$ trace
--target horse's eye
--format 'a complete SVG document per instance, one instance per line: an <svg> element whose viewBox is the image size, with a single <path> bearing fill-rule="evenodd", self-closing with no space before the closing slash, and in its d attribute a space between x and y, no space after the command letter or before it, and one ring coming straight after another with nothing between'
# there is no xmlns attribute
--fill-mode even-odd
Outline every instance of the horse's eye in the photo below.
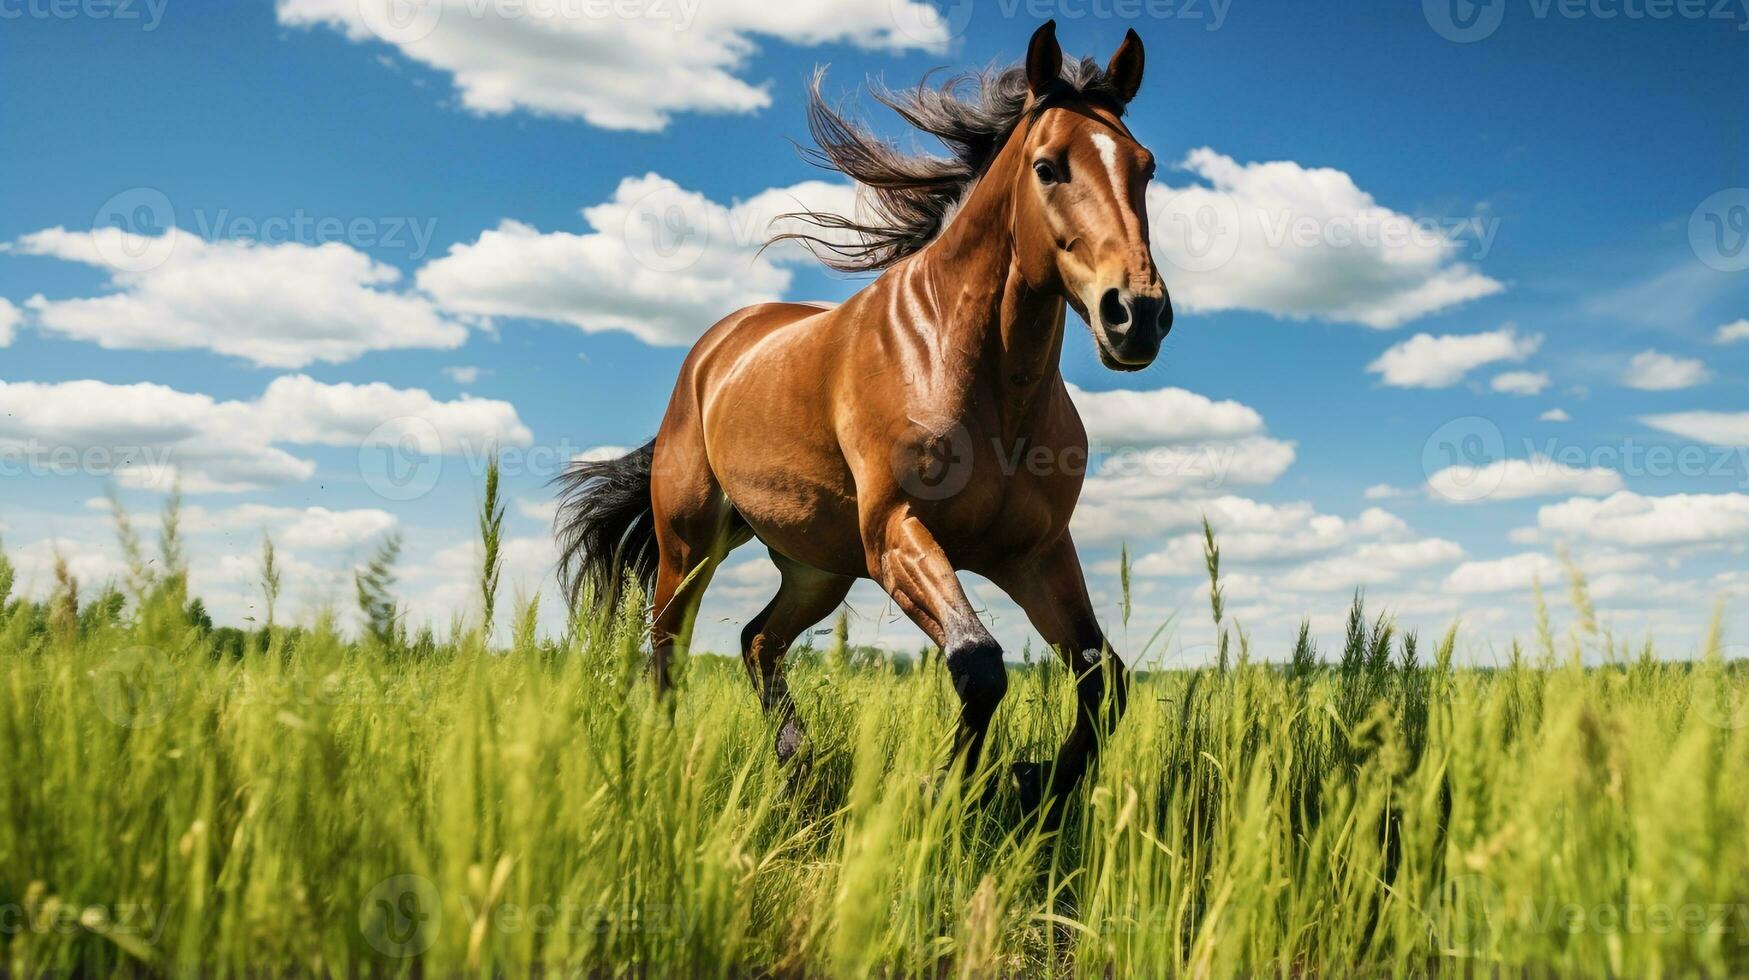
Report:
<svg viewBox="0 0 1749 980"><path fill-rule="evenodd" d="M1033 165L1034 171L1041 183L1048 185L1058 182L1059 178L1056 170L1050 162L1042 160Z"/></svg>

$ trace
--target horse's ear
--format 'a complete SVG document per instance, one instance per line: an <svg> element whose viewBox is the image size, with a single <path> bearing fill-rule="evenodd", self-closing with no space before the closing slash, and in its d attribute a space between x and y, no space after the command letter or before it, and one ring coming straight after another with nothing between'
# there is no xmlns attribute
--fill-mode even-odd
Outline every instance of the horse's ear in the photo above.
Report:
<svg viewBox="0 0 1749 980"><path fill-rule="evenodd" d="M1062 65L1062 53L1055 34L1055 19L1047 21L1036 30L1029 43L1026 61L1026 69L1029 91L1035 98L1045 93L1060 80Z"/></svg>
<svg viewBox="0 0 1749 980"><path fill-rule="evenodd" d="M1144 70L1144 49L1141 39L1134 29L1130 29L1112 57L1106 70L1107 78L1124 104L1130 103L1139 90Z"/></svg>

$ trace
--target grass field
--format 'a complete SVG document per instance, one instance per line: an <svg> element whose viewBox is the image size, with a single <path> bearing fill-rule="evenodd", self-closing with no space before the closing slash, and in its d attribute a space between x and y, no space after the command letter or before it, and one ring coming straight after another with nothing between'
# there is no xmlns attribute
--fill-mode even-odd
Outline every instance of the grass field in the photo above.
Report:
<svg viewBox="0 0 1749 980"><path fill-rule="evenodd" d="M487 650L467 629L444 641L368 631L351 642L326 623L229 635L192 618L176 572L173 521L164 576L142 576L136 596L80 604L66 596L0 608L0 938L9 975L328 973L861 976L1426 974L1743 975L1749 959L1749 677L1713 659L1693 665L1611 650L1600 636L1544 637L1502 670L1451 669L1451 638L1419 649L1356 608L1347 645L1314 662L1307 648L1236 649L1230 666L1139 675L1127 719L1056 834L1044 834L1005 798L940 774L956 703L939 664L891 664L824 651L797 656L791 677L811 738L807 771L780 770L739 661L695 655L672 702L652 697L635 628L591 621L564 639L538 639L525 613L508 648ZM993 733L995 763L1049 756L1070 719L1070 680L1055 662L1018 667ZM1579 667L1579 643L1601 647L1604 666Z"/></svg>

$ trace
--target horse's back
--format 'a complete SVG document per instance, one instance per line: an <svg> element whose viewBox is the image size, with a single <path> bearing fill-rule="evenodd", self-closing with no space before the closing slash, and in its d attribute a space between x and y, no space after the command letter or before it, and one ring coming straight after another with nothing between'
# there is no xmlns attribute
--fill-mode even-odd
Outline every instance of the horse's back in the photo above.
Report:
<svg viewBox="0 0 1749 980"><path fill-rule="evenodd" d="M825 304L797 302L768 302L742 308L720 320L704 332L689 353L681 369L681 380L684 384L689 375L709 377L712 371L720 370L773 332L803 320L830 311L832 307Z"/></svg>

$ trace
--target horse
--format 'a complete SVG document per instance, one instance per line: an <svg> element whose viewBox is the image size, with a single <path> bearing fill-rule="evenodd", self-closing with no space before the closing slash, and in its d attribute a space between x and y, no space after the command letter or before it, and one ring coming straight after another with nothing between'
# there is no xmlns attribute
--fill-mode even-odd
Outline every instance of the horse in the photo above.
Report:
<svg viewBox="0 0 1749 980"><path fill-rule="evenodd" d="M1170 298L1151 254L1145 196L1156 163L1122 121L1144 74L1143 41L1130 29L1103 70L1091 59L1065 61L1050 21L1032 34L1023 63L875 97L950 150L950 157L907 156L827 106L816 73L807 110L816 159L859 185L861 218L807 211L793 216L809 231L787 231L835 270L879 275L840 305L771 302L740 309L709 328L686 356L655 439L619 459L572 463L560 477L560 575L573 597L588 594L607 611L617 606L620 583L636 578L651 598L652 671L659 692L669 689L671 664L688 649L699 600L727 552L757 537L781 574L777 595L744 626L740 650L783 764L803 746L804 728L786 685L783 662L790 645L839 606L857 578L873 579L941 652L960 703L953 756L976 772L990 722L1008 687L1003 652L968 600L956 573L976 571L1008 594L1076 676L1076 721L1051 766L1024 762L1012 773L1028 806L1073 790L1125 709L1128 674L1096 619L1069 525L1082 485L1089 443L1059 370L1069 307L1086 323L1104 367L1133 372L1153 363L1174 320ZM1084 464L1013 466L1019 456Z"/></svg>

